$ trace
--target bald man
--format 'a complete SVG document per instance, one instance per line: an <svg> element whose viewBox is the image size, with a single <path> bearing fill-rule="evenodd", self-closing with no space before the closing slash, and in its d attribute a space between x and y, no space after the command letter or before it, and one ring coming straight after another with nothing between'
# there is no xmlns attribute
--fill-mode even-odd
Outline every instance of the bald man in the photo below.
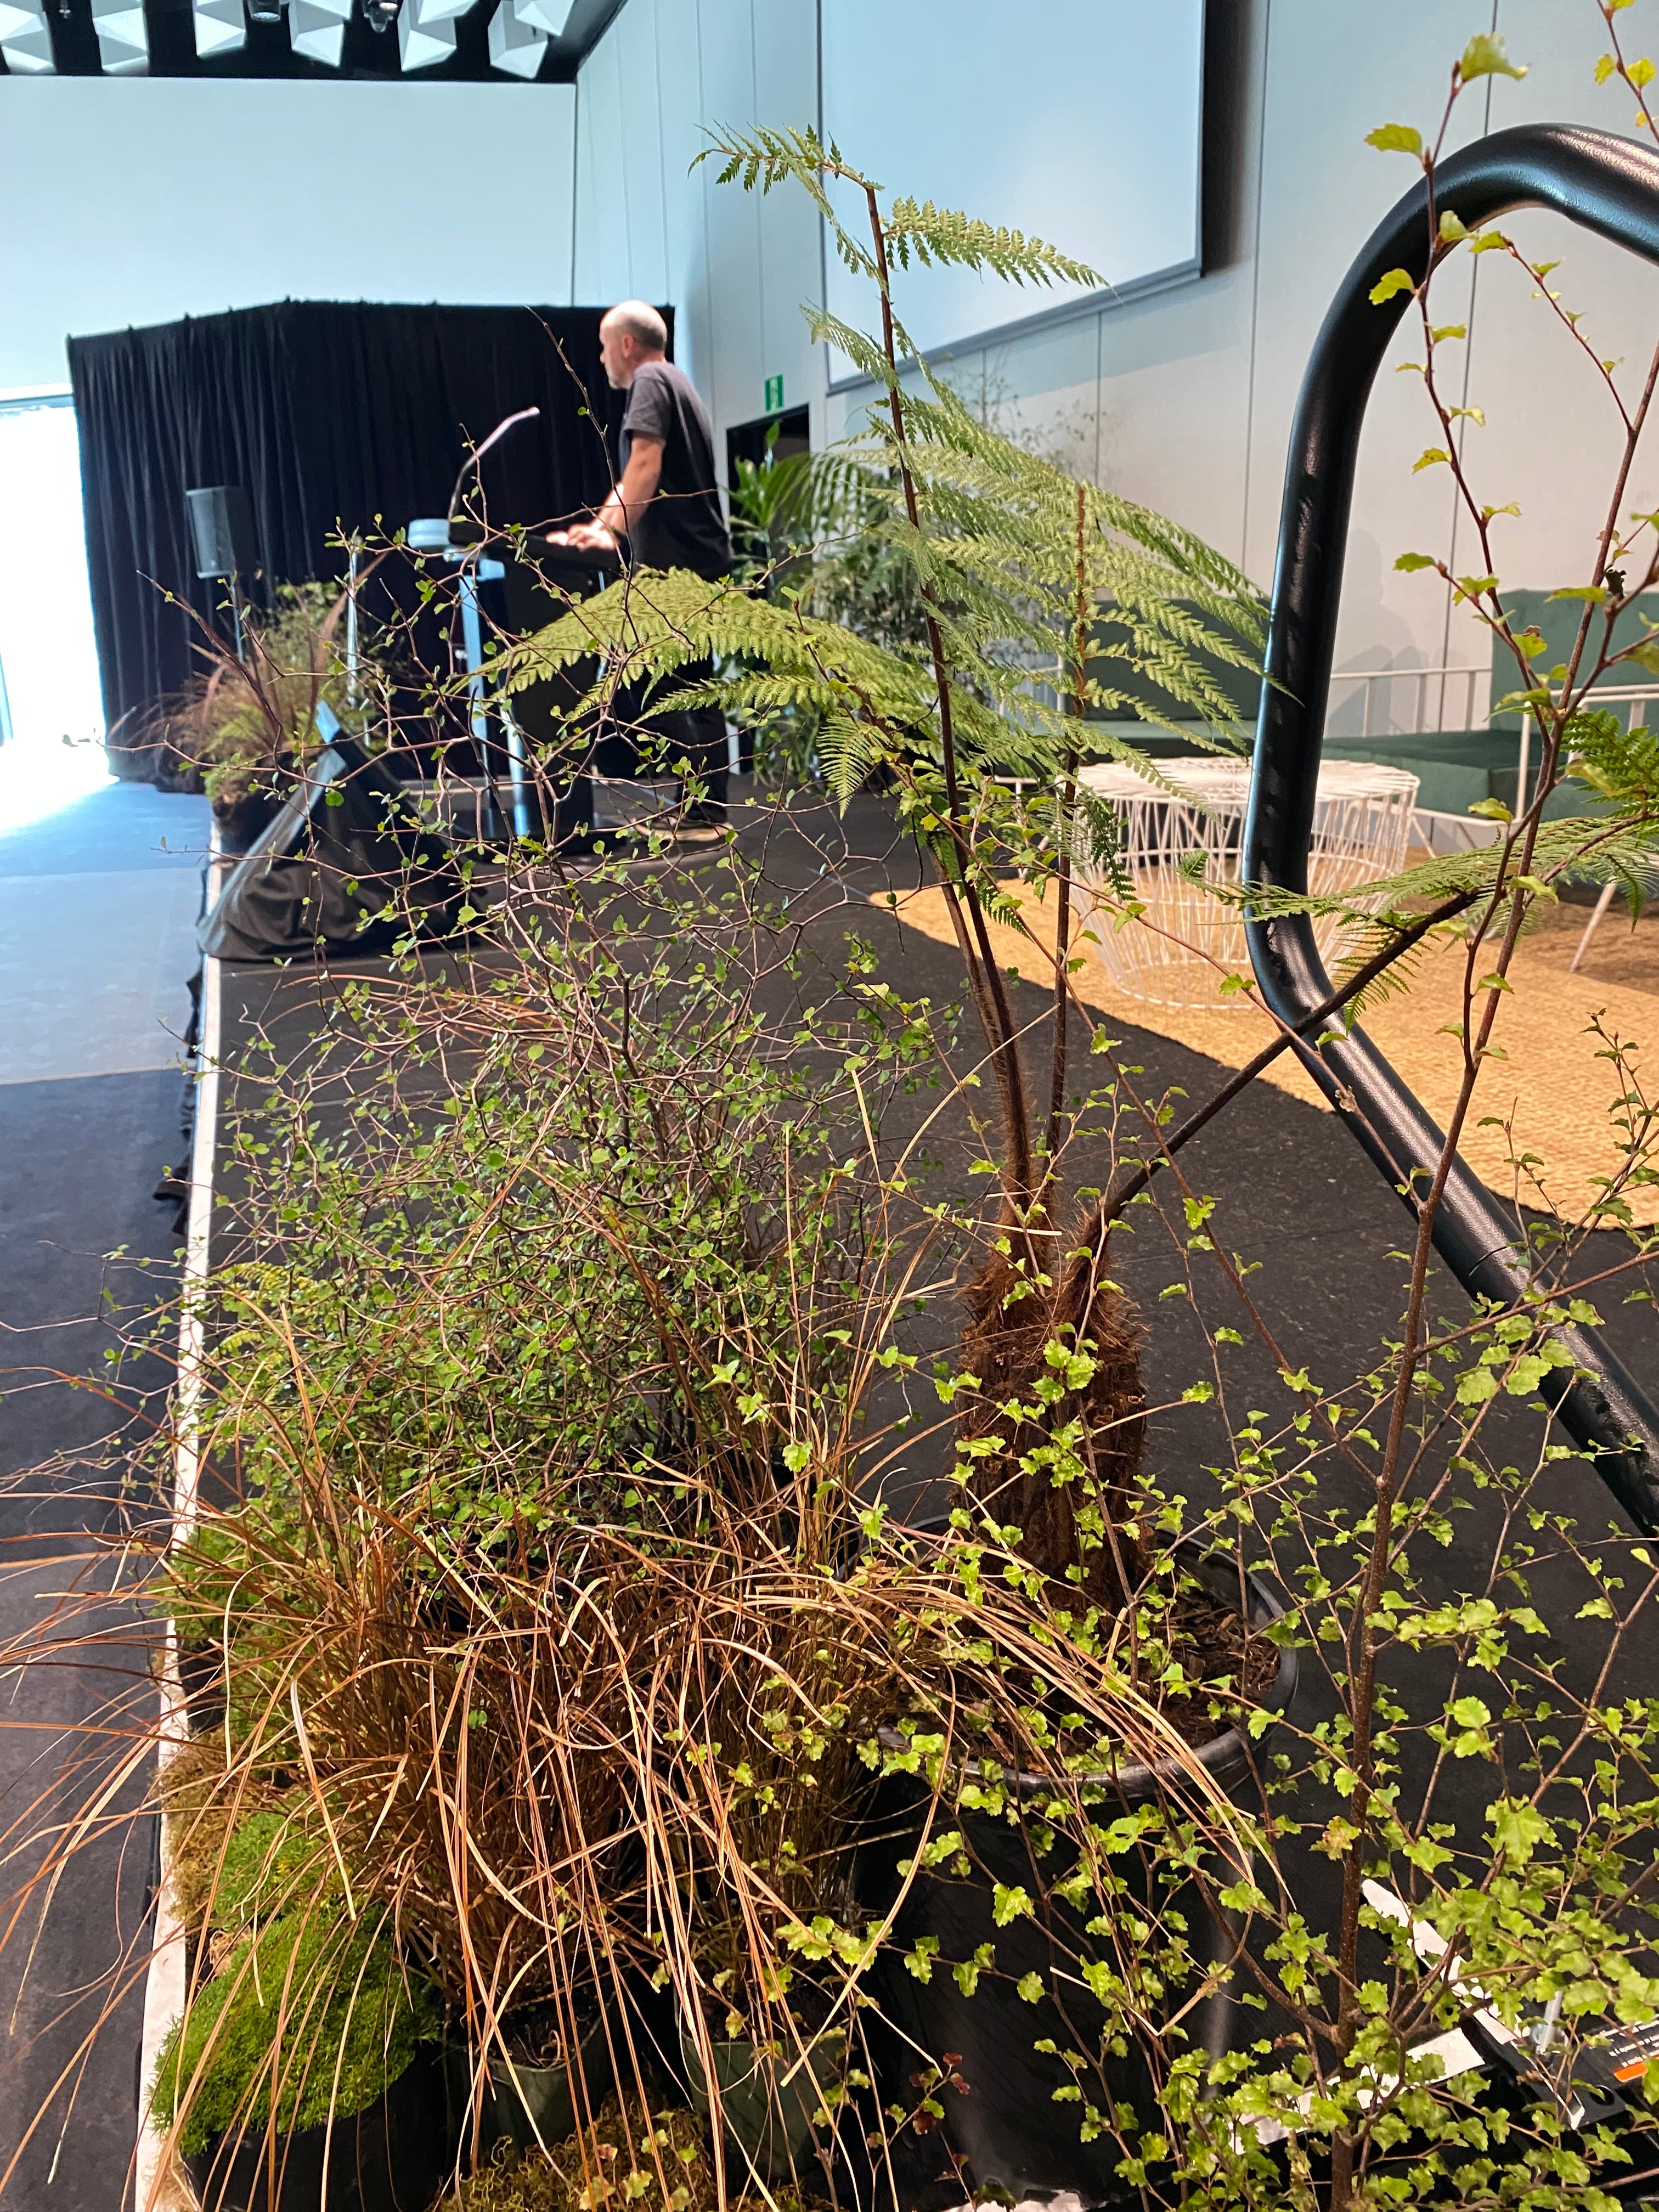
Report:
<svg viewBox="0 0 1659 2212"><path fill-rule="evenodd" d="M716 484L712 427L690 378L665 358L666 327L658 310L643 302L629 301L610 309L600 325L600 358L611 386L629 393L619 436L623 475L609 498L591 521L568 532L568 542L583 548L614 548L619 537L627 538L631 560L640 567L688 568L709 578L724 576L731 568L731 550Z"/></svg>
<svg viewBox="0 0 1659 2212"><path fill-rule="evenodd" d="M630 566L685 569L713 580L730 573L731 548L715 480L712 426L690 377L665 358L667 329L661 315L647 303L630 300L609 309L600 325L600 357L611 386L629 393L620 433L621 477L606 501L589 521L556 535L551 542L611 550L625 538ZM653 717L647 708L650 686L629 686L615 704L615 720L665 739L671 761L684 752L706 796L687 808L688 818L707 822L724 819L727 760L724 720L716 708ZM673 687L705 681L714 673L712 662L700 661L677 671ZM617 740L601 740L597 763L604 772L618 773Z"/></svg>

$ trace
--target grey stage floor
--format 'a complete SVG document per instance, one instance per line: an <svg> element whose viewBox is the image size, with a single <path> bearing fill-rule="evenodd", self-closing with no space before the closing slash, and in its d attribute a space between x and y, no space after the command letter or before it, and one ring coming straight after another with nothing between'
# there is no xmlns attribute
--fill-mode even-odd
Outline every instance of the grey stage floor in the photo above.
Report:
<svg viewBox="0 0 1659 2212"><path fill-rule="evenodd" d="M106 1464L118 1417L106 1399L63 1379L95 1377L142 1310L167 1291L174 1269L174 1216L151 1196L163 1167L179 1159L180 1060L208 811L204 801L114 785L0 841L0 1649L33 1632L31 1662L8 1675L0 1707L0 1832L39 1832L43 1790L66 1806L83 1794L85 1749L74 1733L120 1683L131 1645L105 1670L80 1653L57 1656L48 1628L54 1595L87 1568L120 1463ZM4 2174L37 2112L46 2114L0 2191L9 2212L112 2212L123 2203L136 2127L140 2003L136 1989L118 2003L84 2058L81 2048L107 2001L109 1972L141 1933L150 1877L150 1825L142 1821L77 1856L59 1887L27 1975L15 1936L0 1956L0 2176ZM5 1836L0 1898L9 1897L40 1861ZM129 1364L128 1382L164 1388L164 1369ZM49 1483L27 1474L54 1454L68 1463ZM113 1607L106 1617L118 1635L130 1613Z"/></svg>

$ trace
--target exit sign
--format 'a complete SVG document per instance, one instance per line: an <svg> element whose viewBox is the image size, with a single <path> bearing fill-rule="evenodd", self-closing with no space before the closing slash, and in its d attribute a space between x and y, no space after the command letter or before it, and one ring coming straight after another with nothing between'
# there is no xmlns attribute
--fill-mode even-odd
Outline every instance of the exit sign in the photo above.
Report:
<svg viewBox="0 0 1659 2212"><path fill-rule="evenodd" d="M766 378L764 385L764 408L768 413L781 411L784 404L784 380L781 374Z"/></svg>

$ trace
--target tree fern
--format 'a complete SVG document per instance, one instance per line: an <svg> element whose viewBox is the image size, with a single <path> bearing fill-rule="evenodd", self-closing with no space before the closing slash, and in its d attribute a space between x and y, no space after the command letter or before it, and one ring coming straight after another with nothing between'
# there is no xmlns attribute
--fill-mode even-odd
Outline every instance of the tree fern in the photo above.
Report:
<svg viewBox="0 0 1659 2212"><path fill-rule="evenodd" d="M736 585L638 573L567 614L507 656L507 680L519 685L599 654L605 673L577 712L586 716L639 677L661 678L659 708L714 701L737 716L811 713L832 789L844 799L878 768L894 779L902 814L937 860L989 1048L1003 1118L1002 1176L1011 1222L1041 1206L1055 1145L1066 1021L1066 939L1078 767L1088 758L1145 757L1102 720L1127 714L1204 745L1238 742L1234 705L1215 668L1257 668L1265 616L1260 594L1221 555L1171 521L1072 476L980 422L917 354L894 308L892 270L913 265L969 268L1023 286L1100 283L1095 272L1047 242L929 202L893 198L811 131L752 131L720 135L700 158L718 161L721 179L766 192L789 182L808 193L842 261L874 288L880 329L872 337L812 307L805 310L814 337L835 344L877 388L882 402L848 444L802 470L788 488L796 518L808 526L852 509L862 544L912 580L922 635L875 642L815 609L810 585L769 592L763 574ZM1046 1146L1038 1141L1012 1013L986 926L1012 842L1017 864L1038 884L1058 880L1060 957L1055 960L1054 1069ZM714 683L672 688L675 672L710 654L728 671ZM848 229L838 202L863 203L864 235ZM1039 796L1014 806L1002 786L1012 778ZM1107 844L1101 820L1090 819L1091 848Z"/></svg>

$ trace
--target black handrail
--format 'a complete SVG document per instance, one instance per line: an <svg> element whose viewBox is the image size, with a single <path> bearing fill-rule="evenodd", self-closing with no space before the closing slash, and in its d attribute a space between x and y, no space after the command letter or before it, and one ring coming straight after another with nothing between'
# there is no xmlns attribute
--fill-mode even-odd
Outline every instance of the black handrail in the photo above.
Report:
<svg viewBox="0 0 1659 2212"><path fill-rule="evenodd" d="M1411 296L1403 291L1378 307L1368 296L1381 277L1399 267L1420 282L1431 252L1426 180L1399 201L1348 270L1318 334L1304 377L1291 439L1271 614L1267 659L1243 859L1246 881L1304 891L1359 433L1376 370ZM1472 228L1518 206L1544 206L1659 264L1659 153L1621 137L1578 128L1535 125L1500 131L1443 161L1435 170L1435 202ZM1659 1410L1593 1333L1570 1328L1560 1337L1580 1373L1545 1394L1575 1443L1596 1449L1595 1465L1626 1513L1646 1533L1659 1533ZM1316 1050L1298 1044L1301 1057L1374 1162L1397 1188L1431 1176L1444 1141L1431 1116L1369 1040L1358 1030ZM1434 1226L1434 1246L1468 1291L1510 1303L1526 1279L1515 1225L1461 1160L1455 1163ZM1253 966L1266 1003L1286 1024L1303 1020L1330 992L1307 916L1249 921L1247 930Z"/></svg>

